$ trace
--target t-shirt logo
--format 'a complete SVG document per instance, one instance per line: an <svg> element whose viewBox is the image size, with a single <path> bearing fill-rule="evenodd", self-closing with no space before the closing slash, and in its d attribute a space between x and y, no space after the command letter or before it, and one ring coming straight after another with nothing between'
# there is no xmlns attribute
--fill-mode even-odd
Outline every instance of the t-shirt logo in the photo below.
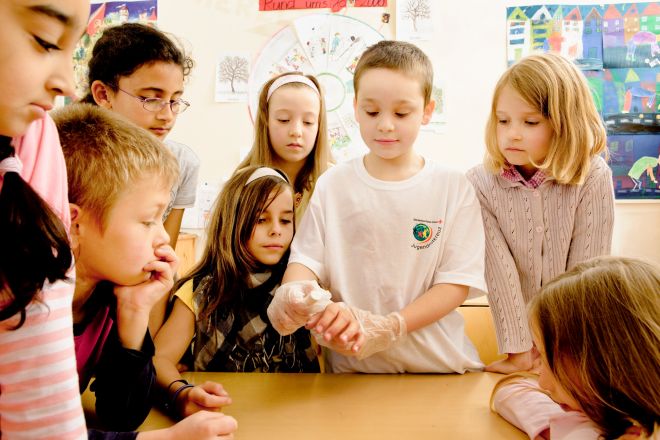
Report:
<svg viewBox="0 0 660 440"><path fill-rule="evenodd" d="M437 239L442 231L443 223L443 219L435 220L427 220L413 219L414 225L412 229L412 234L415 241L410 246L418 250L425 249L431 246Z"/></svg>
<svg viewBox="0 0 660 440"><path fill-rule="evenodd" d="M413 235L416 240L422 243L426 242L431 239L432 233L432 229L427 225L423 223L417 223L413 228Z"/></svg>

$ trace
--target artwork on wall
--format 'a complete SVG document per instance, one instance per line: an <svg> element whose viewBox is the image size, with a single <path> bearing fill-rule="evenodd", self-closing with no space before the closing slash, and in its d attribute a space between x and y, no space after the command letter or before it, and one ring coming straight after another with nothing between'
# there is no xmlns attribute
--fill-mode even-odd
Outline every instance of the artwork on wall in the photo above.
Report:
<svg viewBox="0 0 660 440"><path fill-rule="evenodd" d="M128 22L138 22L146 24L155 25L157 18L158 4L157 0L136 0L106 1L92 0L90 7L90 14L86 30L74 52L74 75L76 86L76 95L81 98L85 93L87 86L86 80L88 71L87 66L93 46L102 34L104 29L108 27Z"/></svg>
<svg viewBox="0 0 660 440"><path fill-rule="evenodd" d="M215 94L215 102L247 102L247 84L249 77L250 57L247 52L224 52L218 56L216 67Z"/></svg>
<svg viewBox="0 0 660 440"><path fill-rule="evenodd" d="M296 71L315 75L323 87L325 94L330 148L336 161L347 160L362 154L367 150L360 136L352 105L354 94L352 79L354 69L361 54L369 46L385 38L380 33L362 21L344 15L324 14L310 14L297 19L274 35L261 50L252 68L248 85L249 109L253 120L255 119L257 102L261 87L267 80L283 72Z"/></svg>
<svg viewBox="0 0 660 440"><path fill-rule="evenodd" d="M530 53L550 51L562 54L575 62L583 71L591 88L594 101L607 129L616 199L660 199L660 111L660 4L656 2L645 3L623 3L617 4L516 6L507 8L507 59L510 65Z"/></svg>

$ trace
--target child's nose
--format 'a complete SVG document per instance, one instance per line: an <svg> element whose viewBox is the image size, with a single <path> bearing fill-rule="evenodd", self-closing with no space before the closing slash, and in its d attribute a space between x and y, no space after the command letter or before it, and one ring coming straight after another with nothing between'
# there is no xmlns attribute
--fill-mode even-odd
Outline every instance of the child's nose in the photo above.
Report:
<svg viewBox="0 0 660 440"><path fill-rule="evenodd" d="M170 239L169 235L164 227L163 223L161 221L157 227L158 228L157 233L155 239L154 247L156 248L169 243Z"/></svg>
<svg viewBox="0 0 660 440"><path fill-rule="evenodd" d="M301 136L302 134L302 125L301 123L297 121L293 121L291 124L290 132L290 136L297 137Z"/></svg>
<svg viewBox="0 0 660 440"><path fill-rule="evenodd" d="M75 94L75 88L73 74L73 62L71 56L66 57L62 55L55 60L55 65L47 81L47 88L55 93L55 95L59 95L73 97ZM63 54L67 52L64 50Z"/></svg>
<svg viewBox="0 0 660 440"><path fill-rule="evenodd" d="M382 116L378 123L377 127L379 131L386 132L391 131L394 129L394 125L392 122L391 118L390 118L386 116Z"/></svg>
<svg viewBox="0 0 660 440"><path fill-rule="evenodd" d="M281 235L281 230L282 232L281 226L278 222L274 222L272 226L270 231L271 233L271 235Z"/></svg>

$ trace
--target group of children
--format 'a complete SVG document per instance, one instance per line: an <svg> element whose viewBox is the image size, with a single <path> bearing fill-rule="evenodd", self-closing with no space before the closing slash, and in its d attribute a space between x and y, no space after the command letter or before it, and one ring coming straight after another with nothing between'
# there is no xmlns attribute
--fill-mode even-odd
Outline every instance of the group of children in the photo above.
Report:
<svg viewBox="0 0 660 440"><path fill-rule="evenodd" d="M508 377L494 392L493 408L534 438L566 438L587 433L594 438L644 438L659 434L660 267L636 260L597 256L609 254L613 217L612 174L600 154L605 151L605 132L583 76L568 60L551 54L529 56L508 69L497 84L487 128L485 163L463 175L422 157L412 149L421 125L428 123L433 112L431 62L421 50L407 42L383 41L372 46L361 56L354 73L355 115L369 154L333 167L328 148L323 89L313 76L294 72L276 76L262 87L252 150L225 184L213 208L202 258L183 279L174 280L178 261L173 249L184 209L193 203L199 161L188 147L164 139L189 103L182 98L185 78L193 64L172 38L146 25L126 24L106 30L93 49L85 100L47 114L56 95L72 95L71 52L87 20L87 0L9 1L0 6L0 37L14 45L0 48L0 86L6 99L0 105L0 228L2 232L0 318L0 429L5 438L232 438L238 423L217 411L232 401L220 383L189 384L179 373L186 368L210 371L319 372L318 344L324 347L326 369L331 372L396 373L460 373L484 369L456 308L470 296L488 293L500 350L507 357L484 368L501 373L531 372ZM92 381L98 420L112 432L86 431L79 395ZM182 420L166 430L134 433L155 404ZM17 77L16 70L36 73Z"/></svg>

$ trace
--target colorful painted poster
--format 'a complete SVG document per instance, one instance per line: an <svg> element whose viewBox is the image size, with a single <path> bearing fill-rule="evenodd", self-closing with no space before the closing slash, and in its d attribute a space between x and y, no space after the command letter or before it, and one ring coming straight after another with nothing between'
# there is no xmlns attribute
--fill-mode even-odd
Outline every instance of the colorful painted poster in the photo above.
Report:
<svg viewBox="0 0 660 440"><path fill-rule="evenodd" d="M602 38L603 28L602 5L537 5L535 6L520 6L507 8L507 58L510 65L532 52L555 52L575 61L580 68L586 70L603 68L603 42Z"/></svg>
<svg viewBox="0 0 660 440"><path fill-rule="evenodd" d="M369 46L383 39L380 33L368 25L351 17L332 14L311 14L299 18L273 36L262 49L252 69L248 86L250 112L254 121L258 99L262 85L273 76L290 71L298 71L308 74L314 74L321 83L326 101L328 131L330 148L336 161L347 160L360 155L367 151L359 132L352 105L354 94L352 79L354 70L361 54Z"/></svg>
<svg viewBox="0 0 660 440"><path fill-rule="evenodd" d="M88 87L86 81L88 71L87 66L93 47L105 28L128 22L138 22L146 24L155 25L157 20L158 0L127 0L106 2L93 0L90 6L90 14L87 28L74 52L74 74L76 85L76 93L78 97L82 97Z"/></svg>
<svg viewBox="0 0 660 440"><path fill-rule="evenodd" d="M656 2L651 3L632 3L607 5L604 13L603 32L603 48L604 66L612 68L635 67L655 67L660 65L660 48L658 44L658 37L660 33L660 5Z"/></svg>
<svg viewBox="0 0 660 440"><path fill-rule="evenodd" d="M612 169L615 193L616 199L649 199L660 200L660 135L655 134L635 135L630 134L626 135L608 135L608 145L610 153L610 165Z"/></svg>

